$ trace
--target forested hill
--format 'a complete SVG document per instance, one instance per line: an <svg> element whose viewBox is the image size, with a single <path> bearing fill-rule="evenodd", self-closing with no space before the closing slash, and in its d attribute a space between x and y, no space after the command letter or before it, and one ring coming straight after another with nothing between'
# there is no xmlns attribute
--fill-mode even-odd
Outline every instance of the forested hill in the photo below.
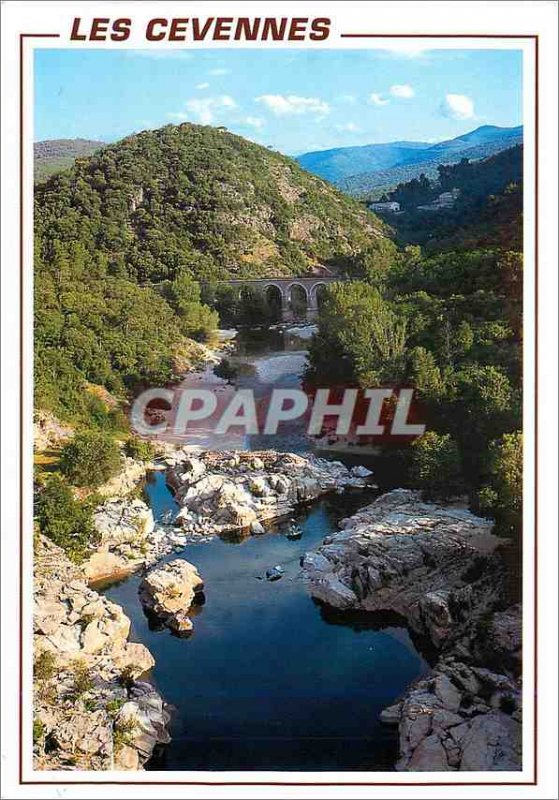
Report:
<svg viewBox="0 0 559 800"><path fill-rule="evenodd" d="M105 146L105 142L80 138L74 139L65 139L45 140L34 143L34 177L36 182L46 179L54 174L72 166L76 158L92 155L96 151Z"/></svg>
<svg viewBox="0 0 559 800"><path fill-rule="evenodd" d="M383 226L374 216L318 178L303 171L289 159L219 128L185 124L137 134L107 147L90 158L78 160L72 170L36 187L37 230L47 253L53 241L78 241L91 255L106 254L109 271L144 282L172 278L179 267L186 266L195 278L260 277L269 274L304 273L320 262L335 267L346 258L366 247L369 239L381 233Z"/></svg>
<svg viewBox="0 0 559 800"><path fill-rule="evenodd" d="M305 273L321 263L335 270L351 268L352 262L371 261L378 250L384 258L394 244L384 236L384 224L368 211L321 180L306 173L290 159L220 129L184 124L131 136L86 158L79 158L71 169L35 186L35 322L36 406L50 409L63 418L105 419L100 405L84 392L86 382L102 386L121 397L142 383L167 381L187 364L193 340L205 340L218 325L217 314L201 302L198 281L225 278Z"/></svg>
<svg viewBox="0 0 559 800"><path fill-rule="evenodd" d="M522 251L522 198L523 146L516 146L483 160L471 162L465 159L454 165L439 165L435 179L425 176L400 184L382 199L398 201L403 213L392 218L391 223L397 233L401 244L421 244L429 253L455 249L466 250L481 247L496 247L508 250ZM452 207L432 212L421 210L416 206L431 203L440 193L458 189L460 194Z"/></svg>

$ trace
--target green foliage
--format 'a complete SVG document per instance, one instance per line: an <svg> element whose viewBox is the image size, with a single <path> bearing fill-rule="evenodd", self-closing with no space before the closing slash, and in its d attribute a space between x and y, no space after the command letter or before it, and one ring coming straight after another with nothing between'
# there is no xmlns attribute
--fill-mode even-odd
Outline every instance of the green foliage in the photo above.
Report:
<svg viewBox="0 0 559 800"><path fill-rule="evenodd" d="M155 451L152 443L148 440L144 440L132 435L126 440L124 450L125 455L140 461L148 462L152 460L155 454Z"/></svg>
<svg viewBox="0 0 559 800"><path fill-rule="evenodd" d="M457 443L447 434L440 435L434 431L428 431L412 443L411 464L411 476L417 486L423 490L426 496L431 499L447 499L461 492L464 487L462 476L460 453Z"/></svg>
<svg viewBox="0 0 559 800"><path fill-rule="evenodd" d="M73 666L72 679L73 683L72 690L72 696L75 698L80 698L92 689L94 685L93 681L91 677L90 670L86 662L82 661L76 661Z"/></svg>
<svg viewBox="0 0 559 800"><path fill-rule="evenodd" d="M181 330L184 335L199 341L208 340L219 324L219 315L208 307L202 304L200 286L185 269L181 269L173 280L167 283L164 290L170 304L179 317Z"/></svg>
<svg viewBox="0 0 559 800"><path fill-rule="evenodd" d="M309 377L317 386L327 381L360 386L409 385L416 387L428 432L410 448L410 485L420 485L428 495L442 497L467 489L474 505L479 492L481 506L497 519L500 528L520 534L519 490L520 462L508 438L521 427L522 253L507 248L471 246L479 242L480 220L486 212L493 242L508 238L511 229L501 215L503 206L498 200L480 197L492 181L505 181L520 162L518 152L504 154L487 164L480 163L474 170L465 164L441 172L445 181L455 182L460 175L465 188L469 180L472 197L477 191L479 216L463 207L451 239L437 240L437 224L409 226L408 246L387 262L385 270L366 270L361 262L362 283L332 287L320 312L318 333L311 346ZM415 242L435 232L426 255ZM506 453L495 454L495 441L508 442ZM519 232L520 206L510 220ZM515 188L504 189L509 198L518 196ZM394 223L401 230L400 220L410 219L406 213ZM427 192L429 181L419 181ZM451 241L459 247L446 250ZM413 184L410 193L421 188ZM521 241L516 233L510 240Z"/></svg>
<svg viewBox="0 0 559 800"><path fill-rule="evenodd" d="M118 713L126 701L120 698L114 698L107 703L105 707L106 710L109 715L114 718Z"/></svg>
<svg viewBox="0 0 559 800"><path fill-rule="evenodd" d="M40 745L43 741L46 732L46 728L43 722L39 718L34 718L33 723L32 736L34 745Z"/></svg>
<svg viewBox="0 0 559 800"><path fill-rule="evenodd" d="M130 745L133 741L138 732L138 722L134 718L130 717L125 719L118 719L115 723L113 731L113 746L116 753L124 746Z"/></svg>
<svg viewBox="0 0 559 800"><path fill-rule="evenodd" d="M334 382L356 382L363 386L398 380L403 374L406 343L406 320L397 314L376 288L364 282L335 283L328 286L320 313L318 331L311 344L309 358L314 373L329 377Z"/></svg>
<svg viewBox="0 0 559 800"><path fill-rule="evenodd" d="M501 439L491 443L489 453L488 485L481 488L479 494L479 501L480 509L485 513L495 518L497 523L497 530L507 535L515 532L520 528L522 520L522 489L523 447L522 434L518 431L504 435Z"/></svg>
<svg viewBox="0 0 559 800"><path fill-rule="evenodd" d="M200 286L229 278L248 278L305 273L319 261L336 269L368 247L372 234L382 234L385 227L359 204L299 168L294 161L220 129L187 124L138 133L76 162L73 168L35 187L35 406L51 410L62 419L92 426L92 401L83 390L86 382L101 385L120 397L143 385L167 383L175 374L176 354L187 350L189 338L206 341L218 324L218 316L201 299ZM276 313L261 296L221 297L216 295L215 309L226 312L228 324L267 323Z"/></svg>
<svg viewBox="0 0 559 800"><path fill-rule="evenodd" d="M266 293L256 286L248 284L232 286L223 283L206 289L209 294L211 304L215 307L223 324L236 327L265 325L278 321L281 317L281 303L272 292Z"/></svg>
<svg viewBox="0 0 559 800"><path fill-rule="evenodd" d="M114 476L118 471L121 461L119 447L113 438L104 432L92 431L84 431L75 435L73 439L62 448L59 463L60 469L70 482L81 487L96 488Z"/></svg>
<svg viewBox="0 0 559 800"><path fill-rule="evenodd" d="M399 185L385 198L399 202L405 213L391 219L401 243L415 242L423 245L430 252L457 250L469 250L480 247L498 247L518 250L522 249L522 188L523 146L516 146L484 160L472 162L465 158L451 166L440 164L437 169L437 176L430 179L423 175L419 178ZM433 200L441 193L453 189L458 189L462 192L452 207L434 212L426 212L416 208Z"/></svg>
<svg viewBox="0 0 559 800"><path fill-rule="evenodd" d="M74 496L71 489L60 475L54 473L39 491L36 503L36 516L41 532L55 543L64 549L70 559L78 563L84 559L88 551L89 546L95 542L95 532L92 521L92 513L89 505L80 503Z"/></svg>
<svg viewBox="0 0 559 800"><path fill-rule="evenodd" d="M63 139L42 141L34 143L34 176L35 182L44 181L52 175L70 168L73 164L76 158L87 156L92 154L105 145L102 141L79 139Z"/></svg>

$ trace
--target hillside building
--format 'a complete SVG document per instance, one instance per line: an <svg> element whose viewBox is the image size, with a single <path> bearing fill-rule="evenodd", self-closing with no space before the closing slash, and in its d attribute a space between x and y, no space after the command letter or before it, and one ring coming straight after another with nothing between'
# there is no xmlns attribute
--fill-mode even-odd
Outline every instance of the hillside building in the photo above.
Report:
<svg viewBox="0 0 559 800"><path fill-rule="evenodd" d="M400 211L400 203L393 201L388 202L374 202L368 205L370 210L375 211L395 213Z"/></svg>

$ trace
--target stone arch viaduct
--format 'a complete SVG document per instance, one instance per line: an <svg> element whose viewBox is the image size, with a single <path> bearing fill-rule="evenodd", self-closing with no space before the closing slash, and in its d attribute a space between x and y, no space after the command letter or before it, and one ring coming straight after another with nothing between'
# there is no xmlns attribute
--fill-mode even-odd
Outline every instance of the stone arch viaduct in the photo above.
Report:
<svg viewBox="0 0 559 800"><path fill-rule="evenodd" d="M283 321L291 321L294 317L292 305L293 293L295 289L302 292L302 297L306 298L306 318L310 320L316 317L318 312L319 296L321 290L330 283L339 282L344 279L337 276L312 276L298 277L288 276L290 277L266 278L247 280L235 280L220 281L219 283L234 286L256 286L266 293L277 292L281 303L281 313Z"/></svg>

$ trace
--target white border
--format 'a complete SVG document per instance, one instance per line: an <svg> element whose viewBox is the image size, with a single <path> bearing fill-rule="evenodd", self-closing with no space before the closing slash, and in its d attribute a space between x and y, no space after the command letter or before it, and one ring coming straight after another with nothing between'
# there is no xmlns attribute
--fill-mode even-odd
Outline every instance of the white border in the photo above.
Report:
<svg viewBox="0 0 559 800"><path fill-rule="evenodd" d="M10 414L4 432L3 488L8 507L3 526L3 589L10 600L3 634L6 638L4 652L15 653L18 635L15 603L18 593L15 552L18 540L17 476L18 434L16 423L18 371L17 355L19 254L17 237L18 209L14 200L18 195L18 95L15 89L18 67L18 32L69 32L73 16L131 16L136 20L132 39L115 47L126 48L148 47L141 34L146 20L154 16L235 15L331 16L335 26L330 38L321 44L285 43L280 46L358 49L376 48L385 43L379 39L337 39L334 31L361 32L466 32L507 34L536 33L540 35L541 180L540 229L549 249L540 255L540 360L546 359L553 347L555 281L552 228L555 197L548 179L553 173L553 114L553 67L556 56L556 41L553 37L554 3L455 2L449 15L447 3L406 2L328 3L226 2L214 3L8 3L4 8L10 26L3 26L5 61L3 95L9 106L4 122L4 167L8 178L4 184L3 291L4 309L3 364L8 380L4 379L4 414ZM109 780L146 781L194 780L256 782L266 780L285 782L371 782L480 781L491 783L531 779L533 677L529 655L525 659L524 767L522 773L227 773L176 772L154 773L32 773L29 747L24 768L25 779L51 781L53 786L17 786L17 730L13 724L17 716L17 659L5 659L4 734L3 753L11 796L39 797L59 795L90 797L104 791L94 786L61 787L58 781L85 778L96 783ZM532 639L533 555L528 536L533 529L533 423L535 407L533 393L534 202L533 121L533 57L526 41L458 39L457 43L437 39L425 41L425 48L507 47L524 50L525 198L525 393L526 465L524 577L525 605L524 647L528 655ZM25 295L24 318L26 325L24 361L28 368L24 390L24 406L27 423L24 433L25 473L25 531L32 531L31 488L32 444L31 426L32 392L31 380L32 258L32 139L28 136L25 143ZM537 786L509 787L381 787L384 797L450 797L468 797L475 793L495 797L549 797L555 774L549 774L550 783ZM540 595L547 600L557 594L549 553L556 549L556 527L550 529L542 514L540 521ZM31 538L29 534L24 555L25 643L24 697L31 697ZM247 787L159 786L157 792L166 796L231 797L262 796ZM27 40L25 69L26 131L31 130L33 104L31 54L34 47L83 47L84 43L70 43L62 39ZM266 797L317 797L340 796L336 787L280 787L265 788ZM556 762L548 749L556 734L543 713L540 722L540 782ZM105 791L108 796L151 797L154 790L148 786L112 786ZM540 425L547 442L554 429L553 405L540 407ZM540 487L553 477L553 464L541 447ZM545 686L546 707L551 689L545 679L547 664L540 654L540 699ZM352 796L378 796L379 787L351 787ZM214 47L263 47L262 43L210 43ZM24 736L30 743L31 703L24 720ZM554 384L549 394L540 388L540 401L555 397Z"/></svg>

